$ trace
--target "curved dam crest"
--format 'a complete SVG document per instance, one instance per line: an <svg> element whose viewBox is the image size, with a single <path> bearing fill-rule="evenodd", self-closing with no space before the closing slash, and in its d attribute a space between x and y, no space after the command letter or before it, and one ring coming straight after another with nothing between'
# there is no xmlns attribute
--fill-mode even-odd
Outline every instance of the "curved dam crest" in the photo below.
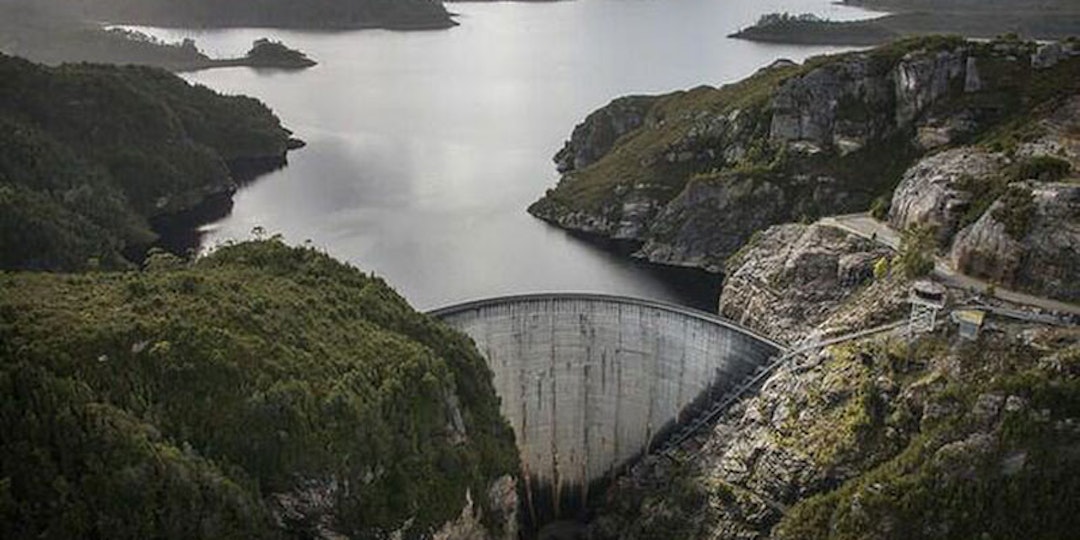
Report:
<svg viewBox="0 0 1080 540"><path fill-rule="evenodd" d="M434 310L429 313L471 337L490 365L503 413L515 431L525 479L525 502L530 521L537 525L579 509L588 498L589 485L610 477L664 439L677 426L710 401L754 373L782 348L779 344L717 316L684 307L639 299L591 294L536 294L481 300Z"/></svg>

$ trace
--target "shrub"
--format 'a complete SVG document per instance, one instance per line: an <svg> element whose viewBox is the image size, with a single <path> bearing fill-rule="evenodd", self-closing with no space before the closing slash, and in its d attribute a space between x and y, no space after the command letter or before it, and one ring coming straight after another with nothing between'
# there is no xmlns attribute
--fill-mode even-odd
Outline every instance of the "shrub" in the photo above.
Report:
<svg viewBox="0 0 1080 540"><path fill-rule="evenodd" d="M881 280L887 277L889 273L889 261L887 257L880 257L875 263L873 267L874 280Z"/></svg>
<svg viewBox="0 0 1080 540"><path fill-rule="evenodd" d="M934 227L923 225L915 225L902 232L900 252L894 261L895 266L909 279L925 276L933 270L936 244Z"/></svg>
<svg viewBox="0 0 1080 540"><path fill-rule="evenodd" d="M1041 155L1023 160L1015 166L1012 176L1014 180L1036 180L1044 182L1054 182L1064 178L1072 171L1072 165L1068 161L1052 156Z"/></svg>
<svg viewBox="0 0 1080 540"><path fill-rule="evenodd" d="M1006 233L1013 238L1019 240L1024 238L1030 230L1032 217L1035 211L1034 197L1028 188L1013 185L1009 187L992 210L994 219L1004 224Z"/></svg>
<svg viewBox="0 0 1080 540"><path fill-rule="evenodd" d="M870 215L876 219L881 220L886 219L891 207L891 197L888 195L882 195L874 200L869 211Z"/></svg>

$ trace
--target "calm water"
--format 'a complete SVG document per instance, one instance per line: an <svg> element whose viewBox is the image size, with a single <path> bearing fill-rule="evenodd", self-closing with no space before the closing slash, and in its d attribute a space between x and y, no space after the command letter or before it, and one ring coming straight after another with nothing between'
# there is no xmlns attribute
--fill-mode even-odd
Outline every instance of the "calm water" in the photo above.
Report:
<svg viewBox="0 0 1080 540"><path fill-rule="evenodd" d="M297 244L308 241L338 257L386 278L419 309L482 297L540 291L588 291L636 296L710 307L716 299L678 274L657 271L599 248L530 217L524 209L558 180L551 159L578 121L619 94L650 93L734 81L779 58L801 59L837 49L753 44L723 37L768 11L814 12L834 18L862 18L866 13L820 0L578 0L558 3L483 3L451 4L463 26L446 31L310 33L255 29L214 31L152 30L153 34L170 40L194 36L202 49L215 56L242 55L256 38L272 37L306 52L321 64L300 74L233 68L189 74L187 78L224 92L249 94L264 100L309 146L290 155L290 166L258 180L238 193L231 216L205 228L204 246L248 237L258 225Z"/></svg>

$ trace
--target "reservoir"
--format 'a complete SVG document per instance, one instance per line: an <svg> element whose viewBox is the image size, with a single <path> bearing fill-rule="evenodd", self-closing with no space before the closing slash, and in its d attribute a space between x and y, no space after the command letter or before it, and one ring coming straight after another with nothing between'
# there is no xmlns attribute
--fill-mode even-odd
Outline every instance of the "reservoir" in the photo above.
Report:
<svg viewBox="0 0 1080 540"><path fill-rule="evenodd" d="M297 72L228 68L185 74L187 79L226 93L252 95L266 102L308 146L290 154L288 167L258 179L237 192L232 214L203 228L202 247L250 238L256 226L293 244L307 243L386 279L419 310L485 297L550 291L602 293L652 299L714 310L719 278L652 267L533 219L524 209L558 181L551 157L588 113L620 95L663 92L735 81L782 57L798 61L842 48L758 44L724 37L769 12L810 12L836 19L866 18L867 12L833 4L828 0L577 0L561 2L448 3L462 26L447 30L414 32L371 30L343 32L302 32L261 29L196 30L141 29L169 41L191 36L210 56L239 56L261 37L280 40L319 61L318 67Z"/></svg>

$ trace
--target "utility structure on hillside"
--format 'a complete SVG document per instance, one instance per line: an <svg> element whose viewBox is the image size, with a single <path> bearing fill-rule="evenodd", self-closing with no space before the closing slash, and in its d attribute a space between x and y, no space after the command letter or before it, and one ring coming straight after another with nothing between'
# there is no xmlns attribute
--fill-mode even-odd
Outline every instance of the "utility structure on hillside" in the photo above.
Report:
<svg viewBox="0 0 1080 540"><path fill-rule="evenodd" d="M946 292L943 286L928 280L919 280L913 284L909 298L909 302L912 306L908 328L909 339L914 339L917 335L930 332L934 329L937 319L937 315L946 305Z"/></svg>

